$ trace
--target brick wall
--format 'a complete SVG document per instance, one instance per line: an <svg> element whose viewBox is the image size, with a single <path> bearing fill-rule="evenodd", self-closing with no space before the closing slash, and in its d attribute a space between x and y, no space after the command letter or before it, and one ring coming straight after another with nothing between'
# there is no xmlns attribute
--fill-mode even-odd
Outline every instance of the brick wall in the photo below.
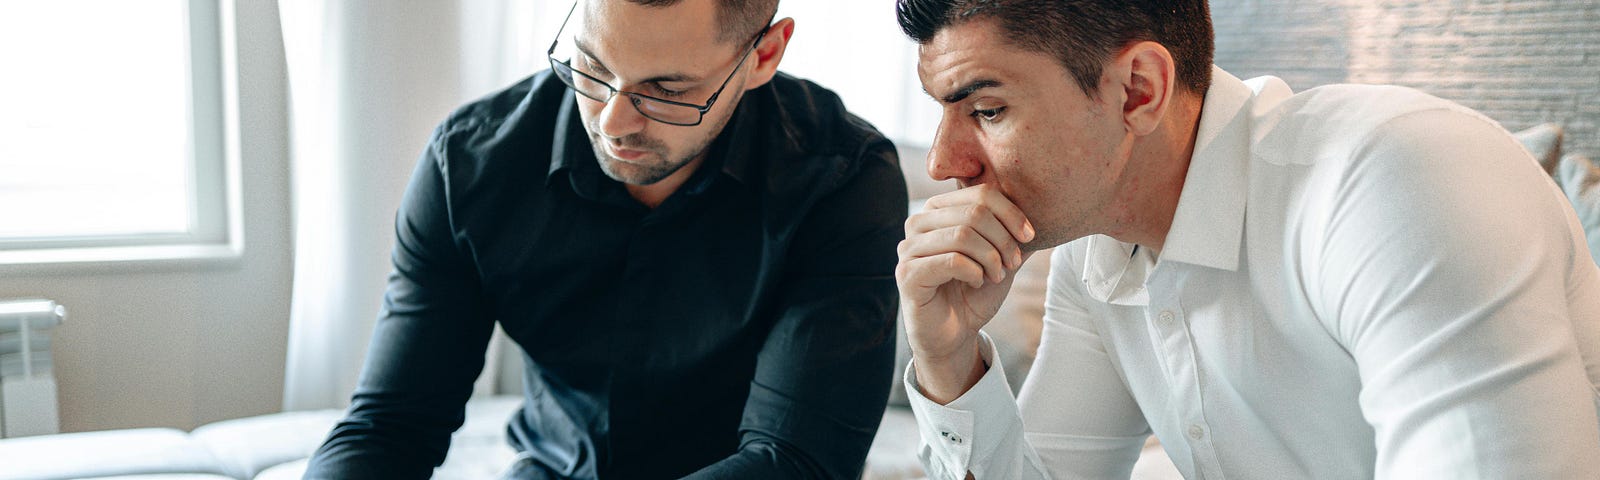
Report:
<svg viewBox="0 0 1600 480"><path fill-rule="evenodd" d="M1497 120L1513 131L1546 122L1556 122L1566 129L1565 151L1600 156L1600 0L1212 0L1211 5L1217 38L1216 64L1241 78L1272 74L1282 78L1297 91L1328 83L1376 83L1408 86L1467 105Z"/></svg>

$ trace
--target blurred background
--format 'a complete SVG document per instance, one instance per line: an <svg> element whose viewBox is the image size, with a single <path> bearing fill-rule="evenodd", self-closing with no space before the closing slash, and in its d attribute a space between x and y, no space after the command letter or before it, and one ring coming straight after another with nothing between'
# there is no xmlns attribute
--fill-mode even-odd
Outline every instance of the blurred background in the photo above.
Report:
<svg viewBox="0 0 1600 480"><path fill-rule="evenodd" d="M42 365L55 383L60 433L156 426L188 430L208 423L285 411L336 408L346 405L378 307L388 265L393 213L407 178L433 126L455 107L546 68L545 51L571 0L0 0L0 298L45 298L66 306L69 318L48 330ZM1333 83L1384 83L1410 86L1476 108L1513 131L1551 122L1564 130L1567 150L1596 152L1600 135L1600 0L1221 0L1212 2L1219 66L1242 78L1276 74L1297 90ZM897 30L891 0L783 0L778 14L798 22L782 69L837 90L850 108L902 145L902 161L914 176L938 120L938 107L922 93L915 74L916 48Z"/></svg>

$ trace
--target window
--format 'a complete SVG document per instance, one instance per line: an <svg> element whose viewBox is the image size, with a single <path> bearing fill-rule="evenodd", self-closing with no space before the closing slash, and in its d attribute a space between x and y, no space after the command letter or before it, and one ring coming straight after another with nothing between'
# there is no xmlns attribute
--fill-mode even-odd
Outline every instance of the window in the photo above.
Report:
<svg viewBox="0 0 1600 480"><path fill-rule="evenodd" d="M0 0L0 143L0 264L19 264L237 256L239 241L236 205L227 192L229 163L225 138L221 21L219 0Z"/></svg>

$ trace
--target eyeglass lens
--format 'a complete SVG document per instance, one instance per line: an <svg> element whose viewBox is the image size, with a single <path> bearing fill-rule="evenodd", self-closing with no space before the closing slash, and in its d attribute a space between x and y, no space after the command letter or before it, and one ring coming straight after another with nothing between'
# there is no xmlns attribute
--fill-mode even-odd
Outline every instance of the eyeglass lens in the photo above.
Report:
<svg viewBox="0 0 1600 480"><path fill-rule="evenodd" d="M654 120L677 125L690 125L700 122L701 112L693 107L664 103L648 97L632 94L628 92L619 92L609 85L572 68L565 62L552 60L552 67L561 80L583 96L598 102L607 102L613 94L622 94L628 96L628 100L645 116Z"/></svg>

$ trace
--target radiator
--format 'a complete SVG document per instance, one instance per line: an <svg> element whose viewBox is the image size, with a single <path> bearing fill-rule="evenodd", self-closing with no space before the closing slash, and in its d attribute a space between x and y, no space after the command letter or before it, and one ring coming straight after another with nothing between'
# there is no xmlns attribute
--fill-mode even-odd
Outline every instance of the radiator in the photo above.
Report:
<svg viewBox="0 0 1600 480"><path fill-rule="evenodd" d="M51 300L0 300L0 438L8 438L59 433L59 422L56 385L52 367L49 331L64 321L66 314L64 307Z"/></svg>

